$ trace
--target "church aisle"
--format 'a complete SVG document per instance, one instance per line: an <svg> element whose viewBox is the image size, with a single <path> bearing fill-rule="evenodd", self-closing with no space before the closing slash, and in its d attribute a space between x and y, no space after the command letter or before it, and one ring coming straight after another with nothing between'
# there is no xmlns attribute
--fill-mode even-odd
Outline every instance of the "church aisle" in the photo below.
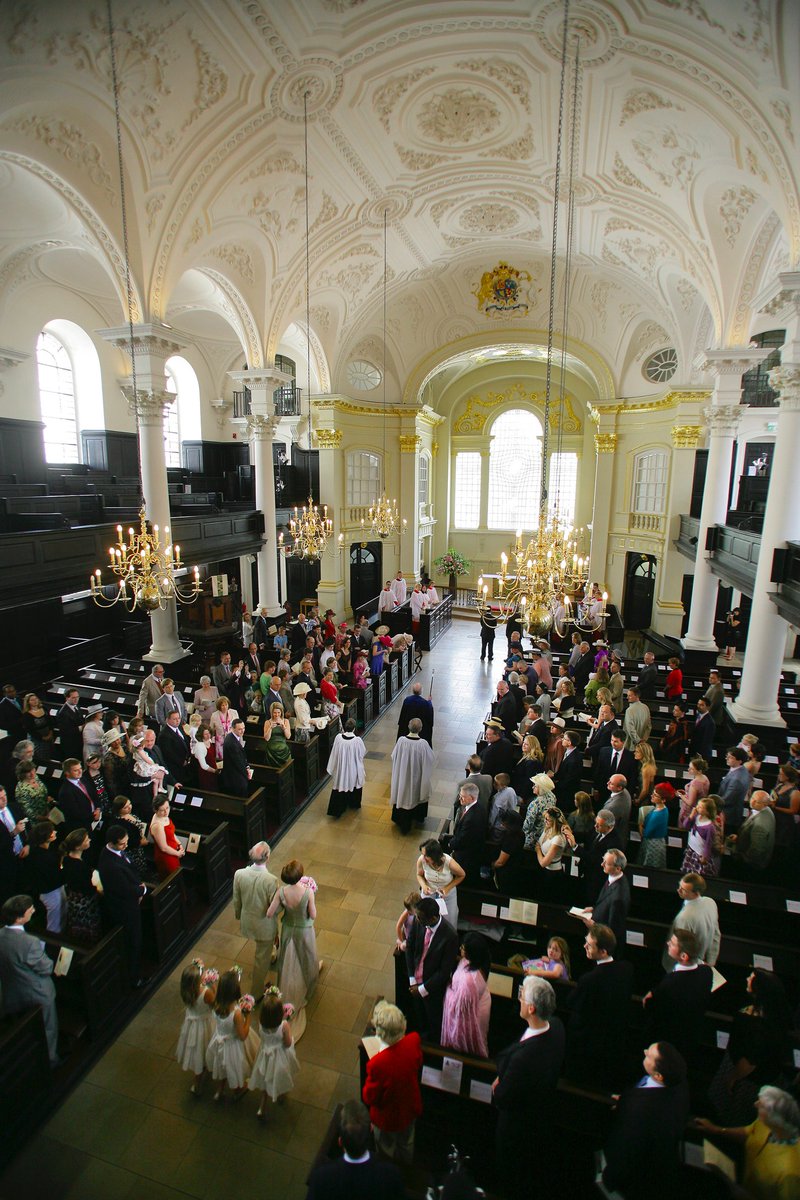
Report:
<svg viewBox="0 0 800 1200"><path fill-rule="evenodd" d="M324 787L273 852L270 867L277 876L283 863L296 856L318 883L316 924L319 955L325 964L316 994L308 1006L308 1027L296 1050L302 1069L285 1105L272 1108L265 1124L256 1120L257 1097L247 1097L241 1104L213 1104L210 1083L199 1100L189 1093L190 1080L173 1059L183 1012L178 990L180 971L195 956L222 971L239 962L247 980L254 947L242 938L230 904L54 1116L28 1144L0 1181L0 1196L30 1195L32 1187L51 1200L162 1200L225 1194L263 1184L284 1200L304 1200L307 1171L337 1103L358 1095L358 1041L377 995L394 996L393 932L405 896L415 884L414 867L422 834L403 837L390 820L390 755L396 739L399 704L394 704L368 734L363 809L334 820L325 816L330 788ZM427 829L435 829L451 807L501 666L479 662L480 644L477 622L461 619L423 661L423 694L427 696L433 674L435 766ZM496 649L506 645L500 630Z"/></svg>

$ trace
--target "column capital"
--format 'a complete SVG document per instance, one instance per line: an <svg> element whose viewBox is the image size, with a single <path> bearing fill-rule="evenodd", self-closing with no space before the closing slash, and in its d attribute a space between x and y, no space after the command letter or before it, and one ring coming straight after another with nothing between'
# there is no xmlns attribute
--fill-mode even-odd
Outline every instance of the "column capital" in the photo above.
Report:
<svg viewBox="0 0 800 1200"><path fill-rule="evenodd" d="M275 416L269 416L252 412L246 419L246 431L248 440L272 442L280 419Z"/></svg>
<svg viewBox="0 0 800 1200"><path fill-rule="evenodd" d="M320 450L327 449L337 449L340 447L343 435L341 430L330 428L319 428L314 431L314 435L317 445Z"/></svg>
<svg viewBox="0 0 800 1200"><path fill-rule="evenodd" d="M273 391L279 387L291 384L294 380L289 373L280 371L275 366L262 368L248 369L240 371L227 371L228 376L235 382L247 387L252 391L258 389Z"/></svg>
<svg viewBox="0 0 800 1200"><path fill-rule="evenodd" d="M800 271L786 271L779 274L777 279L765 287L754 300L754 308L762 313L787 321L792 317L800 317Z"/></svg>
<svg viewBox="0 0 800 1200"><path fill-rule="evenodd" d="M765 360L773 351L769 348L759 348L747 346L732 346L705 350L696 361L695 365L699 371L716 377L739 376Z"/></svg>
<svg viewBox="0 0 800 1200"><path fill-rule="evenodd" d="M738 404L724 405L708 405L701 412L707 422L710 435L721 437L735 437L743 414L745 410Z"/></svg>
<svg viewBox="0 0 800 1200"><path fill-rule="evenodd" d="M781 411L800 411L800 364L787 364L773 368L769 373L770 386L779 394L779 404Z"/></svg>
<svg viewBox="0 0 800 1200"><path fill-rule="evenodd" d="M400 453L415 453L420 449L422 442L421 436L415 434L400 434L399 439Z"/></svg>
<svg viewBox="0 0 800 1200"><path fill-rule="evenodd" d="M596 454L615 453L617 447L618 437L617 433L596 433L594 438Z"/></svg>
<svg viewBox="0 0 800 1200"><path fill-rule="evenodd" d="M673 426L671 431L673 447L677 449L696 449L702 437L702 426L686 424L688 425L677 425Z"/></svg>
<svg viewBox="0 0 800 1200"><path fill-rule="evenodd" d="M188 343L185 339L180 339L170 327L157 322L151 322L133 325L133 346L135 356L147 354L161 358L165 361L185 348ZM130 352L130 327L125 325L96 331L101 337L119 349Z"/></svg>
<svg viewBox="0 0 800 1200"><path fill-rule="evenodd" d="M126 399L130 411L135 417L138 424L163 424L164 418L167 411L176 400L176 394L165 389L146 389L137 387L135 395L132 384L127 382L120 383L121 390Z"/></svg>

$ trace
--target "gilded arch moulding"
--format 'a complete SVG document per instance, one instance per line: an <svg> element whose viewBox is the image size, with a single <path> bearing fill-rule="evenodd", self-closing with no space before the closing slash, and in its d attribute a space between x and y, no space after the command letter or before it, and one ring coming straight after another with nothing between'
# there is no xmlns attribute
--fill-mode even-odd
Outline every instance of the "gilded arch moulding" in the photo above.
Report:
<svg viewBox="0 0 800 1200"><path fill-rule="evenodd" d="M338 449L341 444L343 435L341 430L326 428L320 428L314 431L314 436L319 449Z"/></svg>
<svg viewBox="0 0 800 1200"><path fill-rule="evenodd" d="M501 393L489 391L485 400L476 394L469 397L463 412L454 423L453 432L457 434L483 434L486 423L493 410L503 404L523 401L542 409L544 405L544 395L539 392L528 392L522 383L518 383ZM565 396L563 401L564 415L563 432L569 434L582 432L582 424L573 407L570 396ZM550 422L551 430L558 430L561 422L560 406L551 407Z"/></svg>

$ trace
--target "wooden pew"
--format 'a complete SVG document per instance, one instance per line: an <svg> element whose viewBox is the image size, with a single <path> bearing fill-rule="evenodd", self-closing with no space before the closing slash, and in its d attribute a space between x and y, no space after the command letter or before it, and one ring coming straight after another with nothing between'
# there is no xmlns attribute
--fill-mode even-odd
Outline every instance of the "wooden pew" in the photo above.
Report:
<svg viewBox="0 0 800 1200"><path fill-rule="evenodd" d="M141 904L143 943L144 954L161 964L173 954L188 931L188 924L183 885L183 872L180 866L176 871L172 872L148 891Z"/></svg>
<svg viewBox="0 0 800 1200"><path fill-rule="evenodd" d="M19 1147L39 1120L50 1096L53 1081L42 1013L38 1006L22 1013L0 1019L0 1095L6 1097L3 1120L3 1136L0 1140L0 1168L4 1167L18 1151ZM34 1189L32 1184L29 1194L33 1195Z"/></svg>
<svg viewBox="0 0 800 1200"><path fill-rule="evenodd" d="M188 875L208 904L213 903L217 898L230 892L232 875L231 861L227 822L222 822L208 834L200 836L200 843L196 854L186 854L181 862L184 876ZM185 836L194 831L176 827L176 833Z"/></svg>
<svg viewBox="0 0 800 1200"><path fill-rule="evenodd" d="M203 788L190 786L186 789L173 793L172 806L173 821L183 830L210 836L224 822L227 826L227 836L237 857L244 859L252 846L258 842L266 839L268 831L265 789L257 786L248 798L241 798Z"/></svg>
<svg viewBox="0 0 800 1200"><path fill-rule="evenodd" d="M54 976L59 1020L64 1031L78 1037L86 1033L90 1039L103 1036L107 1031L110 1022L126 999L129 991L126 955L123 930L117 926L92 946L88 946L65 937L46 933L38 936L44 941L50 956L55 960L62 946L72 950L73 957L66 975Z"/></svg>

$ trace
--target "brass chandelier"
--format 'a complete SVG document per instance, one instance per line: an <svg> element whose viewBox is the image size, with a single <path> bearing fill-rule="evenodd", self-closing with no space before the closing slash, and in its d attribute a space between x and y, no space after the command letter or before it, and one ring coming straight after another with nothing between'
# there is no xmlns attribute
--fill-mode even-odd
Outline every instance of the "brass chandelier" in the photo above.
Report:
<svg viewBox="0 0 800 1200"><path fill-rule="evenodd" d="M386 386L387 330L387 283L388 279L387 232L387 210L384 210L383 225L384 264L383 277L383 402L383 455L381 467L382 488L380 497L369 509L368 513L370 524L369 531L383 541L397 534L402 536L407 530L407 519L401 519L396 499L389 500L386 490ZM361 524L362 530L366 530L365 521L362 517Z"/></svg>
<svg viewBox="0 0 800 1200"><path fill-rule="evenodd" d="M303 99L304 107L304 165L305 187L305 259L307 363L308 421L308 444L309 448L308 475L309 494L307 503L300 510L295 506L294 517L289 520L290 544L285 544L283 532L278 537L279 549L285 557L296 557L311 560L321 559L333 534L333 520L329 518L327 505L319 506L314 502L310 454L312 443L311 392L311 333L310 310L310 236L309 203L308 110L309 91L305 91ZM339 534L337 550L341 548L344 536Z"/></svg>
<svg viewBox="0 0 800 1200"><path fill-rule="evenodd" d="M97 607L107 608L121 602L130 612L140 609L149 612L166 609L172 601L191 603L201 591L198 566L193 567L193 579L182 587L175 573L183 569L179 545L171 545L169 527L165 525L163 547L158 524L150 527L147 520L142 488L141 442L133 324L133 306L122 148L119 94L111 0L107 4L110 59L114 105L126 284L126 295L130 354L131 358L133 402L137 423L138 480L141 503L139 514L140 526L138 532L129 526L127 540L123 542L123 527L117 524L117 544L109 548L109 568L117 585L113 593L103 584L101 568L97 568L90 577L90 592Z"/></svg>

